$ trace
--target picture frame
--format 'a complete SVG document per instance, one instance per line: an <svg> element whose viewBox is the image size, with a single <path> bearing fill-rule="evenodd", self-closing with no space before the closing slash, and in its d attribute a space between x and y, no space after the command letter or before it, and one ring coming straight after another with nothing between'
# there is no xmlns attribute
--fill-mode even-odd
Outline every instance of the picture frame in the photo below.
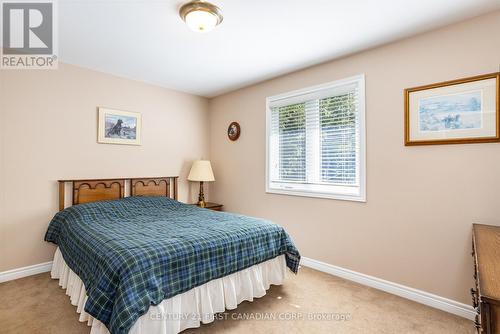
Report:
<svg viewBox="0 0 500 334"><path fill-rule="evenodd" d="M98 110L98 143L129 145L141 145L141 137L142 117L140 113L99 107Z"/></svg>
<svg viewBox="0 0 500 334"><path fill-rule="evenodd" d="M500 142L500 72L493 73L449 81L422 86L405 89L404 94L405 111L404 118L404 146L425 145L454 144Z"/></svg>
<svg viewBox="0 0 500 334"><path fill-rule="evenodd" d="M231 122L229 126L228 127L227 132L228 138L232 141L236 141L240 136L241 132L241 128L238 122Z"/></svg>

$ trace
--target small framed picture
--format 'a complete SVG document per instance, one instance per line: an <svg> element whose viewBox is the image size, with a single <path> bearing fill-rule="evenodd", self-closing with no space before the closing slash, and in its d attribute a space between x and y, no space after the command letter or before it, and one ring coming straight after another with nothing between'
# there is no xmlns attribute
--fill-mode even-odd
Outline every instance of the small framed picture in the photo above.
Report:
<svg viewBox="0 0 500 334"><path fill-rule="evenodd" d="M98 142L101 143L115 144L136 145L141 145L141 114L139 113L103 108L98 108Z"/></svg>
<svg viewBox="0 0 500 334"><path fill-rule="evenodd" d="M241 130L240 126L238 122L233 122L228 126L227 135L228 133L228 137L231 141L235 141L239 138L241 131Z"/></svg>
<svg viewBox="0 0 500 334"><path fill-rule="evenodd" d="M405 146L418 145L449 144L496 142L500 141L500 73L489 74L423 86L405 89Z"/></svg>

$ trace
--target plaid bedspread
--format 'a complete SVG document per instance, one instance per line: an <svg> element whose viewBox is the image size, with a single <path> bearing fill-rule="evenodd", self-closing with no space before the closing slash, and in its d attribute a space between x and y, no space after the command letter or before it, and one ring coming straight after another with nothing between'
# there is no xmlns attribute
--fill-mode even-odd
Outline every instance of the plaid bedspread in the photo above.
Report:
<svg viewBox="0 0 500 334"><path fill-rule="evenodd" d="M58 245L67 264L83 280L88 296L85 311L105 324L111 333L127 333L138 318L147 312L150 305L157 305L164 299L172 297L214 279L219 278L285 253L287 266L296 274L301 256L283 228L270 222L241 215L212 211L181 203L165 197L129 197L119 200L95 202L70 207L56 214L50 223L44 239Z"/></svg>

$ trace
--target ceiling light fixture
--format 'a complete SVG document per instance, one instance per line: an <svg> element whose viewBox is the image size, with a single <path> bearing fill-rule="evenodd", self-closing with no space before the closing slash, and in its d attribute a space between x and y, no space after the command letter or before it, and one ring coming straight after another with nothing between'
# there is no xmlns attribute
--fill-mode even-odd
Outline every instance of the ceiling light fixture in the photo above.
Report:
<svg viewBox="0 0 500 334"><path fill-rule="evenodd" d="M205 33L210 31L223 21L223 17L221 11L218 7L208 2L203 1L199 0L195 0L187 3L181 6L179 10L179 16L184 20L191 30L198 32Z"/></svg>

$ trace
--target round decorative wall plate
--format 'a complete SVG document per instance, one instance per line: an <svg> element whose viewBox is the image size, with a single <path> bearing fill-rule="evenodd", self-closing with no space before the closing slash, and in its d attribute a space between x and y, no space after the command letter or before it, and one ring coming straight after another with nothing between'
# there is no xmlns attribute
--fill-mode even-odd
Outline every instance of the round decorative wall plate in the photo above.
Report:
<svg viewBox="0 0 500 334"><path fill-rule="evenodd" d="M233 122L228 126L227 133L228 137L231 141L235 141L239 138L241 131L241 130L240 126L238 122Z"/></svg>

